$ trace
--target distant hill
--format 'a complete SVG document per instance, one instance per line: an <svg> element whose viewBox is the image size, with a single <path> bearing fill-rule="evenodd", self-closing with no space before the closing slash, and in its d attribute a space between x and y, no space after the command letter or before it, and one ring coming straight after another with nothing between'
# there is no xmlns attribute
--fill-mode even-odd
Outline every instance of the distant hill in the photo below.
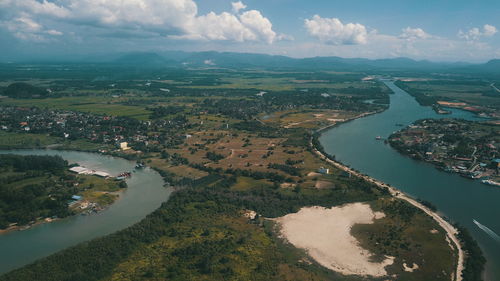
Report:
<svg viewBox="0 0 500 281"><path fill-rule="evenodd" d="M500 59L494 59L487 62L487 63L481 66L480 67L484 70L495 72L500 72Z"/></svg>
<svg viewBox="0 0 500 281"><path fill-rule="evenodd" d="M474 64L459 62L433 62L426 60L416 60L405 57L382 59L348 58L334 57L293 58L285 56L249 53L219 52L213 51L199 52L167 51L158 53L152 52L135 52L123 54L108 61L100 61L100 63L106 63L126 65L145 68L150 67L197 67L246 68L296 69L311 70L357 71L431 71L464 72L470 73L481 72L500 72L500 60L496 59L490 61L484 64Z"/></svg>
<svg viewBox="0 0 500 281"><path fill-rule="evenodd" d="M133 65L139 67L159 67L171 65L176 63L175 61L169 60L162 56L156 53L148 52L136 52L127 54L121 56L114 60L110 62L114 64Z"/></svg>
<svg viewBox="0 0 500 281"><path fill-rule="evenodd" d="M39 88L27 83L18 82L10 84L4 91L3 94L6 96L14 98L38 98L47 96L49 94L47 90Z"/></svg>

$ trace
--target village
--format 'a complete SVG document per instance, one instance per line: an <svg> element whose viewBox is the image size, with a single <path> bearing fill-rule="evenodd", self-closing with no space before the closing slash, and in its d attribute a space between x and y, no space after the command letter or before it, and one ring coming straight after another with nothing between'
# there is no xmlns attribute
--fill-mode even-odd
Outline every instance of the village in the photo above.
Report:
<svg viewBox="0 0 500 281"><path fill-rule="evenodd" d="M479 123L462 120L450 119L445 119L437 120L428 119L421 120L410 126L390 136L389 141L390 145L402 153L416 159L421 160L435 164L437 168L441 169L447 172L457 173L465 177L478 180L485 184L500 186L500 156L497 151L500 145L500 138L497 125L486 123Z"/></svg>
<svg viewBox="0 0 500 281"><path fill-rule="evenodd" d="M159 143L172 144L176 144L185 136L180 136L171 132L186 125L186 120L177 119L167 120L141 121L132 118L90 114L81 112L58 110L49 110L32 107L2 107L0 109L0 130L4 132L15 133L45 134L67 140L84 140L91 143L108 145L108 148L118 148L124 150L119 143L126 143L138 150L155 150L155 145ZM148 133L153 129L162 133Z"/></svg>

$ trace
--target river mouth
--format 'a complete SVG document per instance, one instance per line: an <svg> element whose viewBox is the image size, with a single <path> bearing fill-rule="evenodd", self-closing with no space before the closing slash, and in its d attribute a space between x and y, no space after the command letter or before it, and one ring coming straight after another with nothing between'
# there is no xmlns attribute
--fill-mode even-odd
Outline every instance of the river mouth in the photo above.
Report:
<svg viewBox="0 0 500 281"><path fill-rule="evenodd" d="M30 263L38 259L88 240L107 235L135 224L159 207L164 202L168 200L171 190L164 187L164 182L162 178L156 171L147 168L135 171L127 181L128 188L123 193L117 201L104 211L87 216L77 215L50 223L38 225L23 231L15 231L0 235L0 274ZM39 149L35 150L0 150L1 155L7 153L26 155L59 155L70 163L77 163L88 168L104 171L113 175L126 171L134 171L135 162L119 158L94 153L71 151L47 150Z"/></svg>
<svg viewBox="0 0 500 281"><path fill-rule="evenodd" d="M392 132L397 131L419 119L430 118L460 118L470 120L485 120L469 112L458 110L452 110L452 115L438 115L429 107L420 106L415 99L389 81L383 81L395 94L390 96L390 108L383 112L348 122L324 131L320 138L321 143L328 154L334 155L336 160L374 178L389 184L416 198L422 199L430 202L438 208L445 216L467 228L480 245L488 261L486 271L486 280L500 280L500 243L478 227L472 220L479 221L493 231L500 234L500 221L497 216L500 212L500 189L484 185L479 182L466 179L455 174L450 174L436 170L431 164L417 161L400 154L380 140L376 140L377 136L386 139Z"/></svg>

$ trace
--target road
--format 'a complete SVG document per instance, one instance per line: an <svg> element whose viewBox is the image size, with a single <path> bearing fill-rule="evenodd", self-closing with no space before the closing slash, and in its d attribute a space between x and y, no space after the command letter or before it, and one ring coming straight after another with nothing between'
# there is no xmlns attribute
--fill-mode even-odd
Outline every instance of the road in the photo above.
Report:
<svg viewBox="0 0 500 281"><path fill-rule="evenodd" d="M457 265L456 271L451 280L454 281L463 281L462 274L464 268L465 254L462 249L460 241L457 236L459 231L447 221L435 212L431 210L414 199L410 197L401 191L382 182L353 170L350 168L338 162L331 160L313 146L311 138L310 145L315 153L322 159L342 170L349 173L354 176L361 178L382 188L386 188L390 191L391 195L405 201L418 208L430 216L444 229L447 234L447 236L453 243L458 254Z"/></svg>

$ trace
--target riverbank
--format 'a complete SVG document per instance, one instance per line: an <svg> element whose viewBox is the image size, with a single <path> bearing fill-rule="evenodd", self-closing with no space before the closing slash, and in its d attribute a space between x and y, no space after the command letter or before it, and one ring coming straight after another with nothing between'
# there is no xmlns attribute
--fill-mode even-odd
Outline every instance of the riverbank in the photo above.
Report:
<svg viewBox="0 0 500 281"><path fill-rule="evenodd" d="M313 137L311 137L310 144L312 151L323 160L343 171L353 176L357 177L374 184L381 188L386 189L390 192L392 196L405 201L429 215L444 229L447 234L447 237L452 241L457 252L457 265L455 273L455 277L451 281L462 281L462 273L464 269L465 255L458 237L458 230L447 221L435 212L405 194L401 191L382 182L368 176L360 173L338 162L331 159L313 145ZM319 133L323 131L327 128L322 128L316 132ZM337 125L336 123L330 127Z"/></svg>
<svg viewBox="0 0 500 281"><path fill-rule="evenodd" d="M433 165L438 169L446 172L458 174L466 178L480 181L485 184L500 186L500 176L498 173L500 159L496 159L495 154L500 147L498 144L500 138L492 133L499 129L498 125L489 124L484 122L471 121L445 118L447 119L427 119L419 120L408 126L390 135L388 139L390 146L403 155L420 161L424 161Z"/></svg>
<svg viewBox="0 0 500 281"><path fill-rule="evenodd" d="M168 200L171 190L163 186L164 182L160 175L151 169L136 170L131 178L127 179L127 189L119 189L120 198L100 212L92 215L77 215L58 220L53 223L43 223L22 231L12 231L0 236L0 274L18 268L59 251L86 241L113 233L128 227L140 221ZM13 153L24 155L58 155L72 163L79 163L92 169L105 171L112 175L116 175L124 171L130 171L134 169L135 161L129 161L122 158L93 153L62 150L17 150ZM39 275L36 279L42 278Z"/></svg>

